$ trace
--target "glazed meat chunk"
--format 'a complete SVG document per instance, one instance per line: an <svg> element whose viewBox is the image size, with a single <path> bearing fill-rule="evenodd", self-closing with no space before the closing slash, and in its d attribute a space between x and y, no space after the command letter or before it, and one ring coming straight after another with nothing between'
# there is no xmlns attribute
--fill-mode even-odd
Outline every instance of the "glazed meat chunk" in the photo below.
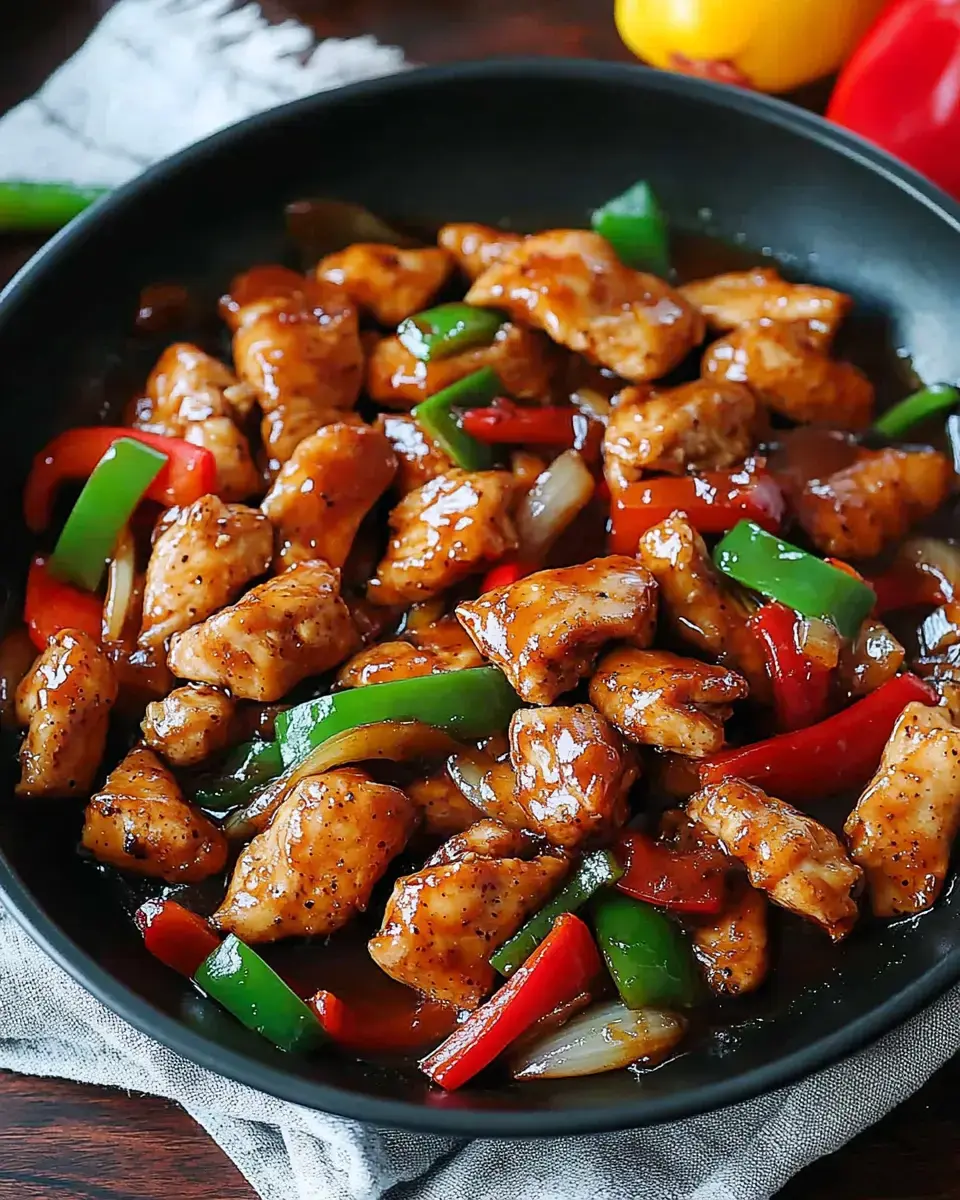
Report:
<svg viewBox="0 0 960 1200"><path fill-rule="evenodd" d="M227 844L223 834L196 809L187 804L174 777L151 750L141 745L135 747L107 778L103 788L87 805L82 837L82 846L100 861L120 869L174 883L196 883L221 871L226 863Z"/></svg>
<svg viewBox="0 0 960 1200"><path fill-rule="evenodd" d="M277 532L277 571L310 560L322 560L337 568L344 565L361 522L392 481L398 464L386 436L367 425L330 424L300 442L290 459L283 465L261 507Z"/></svg>
<svg viewBox="0 0 960 1200"><path fill-rule="evenodd" d="M441 672L445 669L440 659L429 650L420 650L405 640L394 640L373 645L361 651L348 660L338 673L336 682L340 688L351 688L420 677Z"/></svg>
<svg viewBox="0 0 960 1200"><path fill-rule="evenodd" d="M611 651L602 658L590 683L589 692L591 702L612 724L633 741L694 758L701 758L719 751L724 743L724 724L732 713L732 702L746 697L749 689L745 680L733 671L667 652L624 648Z"/></svg>
<svg viewBox="0 0 960 1200"><path fill-rule="evenodd" d="M942 890L948 868L952 844L960 826L960 730L953 726L946 711L916 702L905 707L887 742L878 771L848 818L845 829L853 860L865 871L874 914L883 917L920 912L932 906Z"/></svg>
<svg viewBox="0 0 960 1200"><path fill-rule="evenodd" d="M519 709L510 723L511 760L516 774L516 799L527 815L526 828L541 833L550 843L567 849L609 841L627 818L627 795L638 774L636 761L612 726L589 704L575 706Z"/></svg>
<svg viewBox="0 0 960 1200"><path fill-rule="evenodd" d="M657 615L657 589L651 573L626 556L609 556L573 566L538 572L513 584L488 592L457 607L456 614L483 656L501 668L516 691L528 703L548 705L590 673L602 645L618 639L643 648L653 641Z"/></svg>
<svg viewBox="0 0 960 1200"><path fill-rule="evenodd" d="M556 230L528 237L505 258L489 267L474 283L466 298L468 303L506 310L512 319L537 326L547 332L551 338L595 364L608 367L624 378L639 382L659 378L679 363L703 338L704 319L681 295L657 277L636 272L621 264L610 245L596 233L574 230Z"/></svg>
<svg viewBox="0 0 960 1200"><path fill-rule="evenodd" d="M648 472L684 473L688 468L703 470L727 468L739 463L753 450L764 423L762 409L749 389L743 385L700 380L662 391L639 387L625 389L618 397L606 428L604 440L604 469L609 484L615 488L639 480Z"/></svg>
<svg viewBox="0 0 960 1200"><path fill-rule="evenodd" d="M425 836L446 838L466 830L481 820L484 814L464 796L446 770L442 769L422 779L416 780L405 786L406 793L419 812L421 819L421 831Z"/></svg>
<svg viewBox="0 0 960 1200"><path fill-rule="evenodd" d="M739 779L729 779L701 790L692 797L687 806L688 815L720 840L725 850L743 863L753 886L767 893L774 902L820 925L835 942L847 936L859 913L853 895L864 873L850 861L837 837L827 828L782 801Z"/></svg>
<svg viewBox="0 0 960 1200"><path fill-rule="evenodd" d="M522 830L509 828L497 820L480 818L466 828L450 837L427 861L426 866L436 866L455 862L470 856L478 856L488 858L511 858L528 859L535 856L537 848L537 838Z"/></svg>
<svg viewBox="0 0 960 1200"><path fill-rule="evenodd" d="M510 473L502 471L467 472L456 470L437 477L403 498L390 514L389 525L392 532L385 555L369 588L369 598L379 605L402 604L436 596L460 580L479 571L517 547L517 536L509 511L513 485Z"/></svg>
<svg viewBox="0 0 960 1200"><path fill-rule="evenodd" d="M405 636L417 648L435 655L445 671L466 670L484 665L484 660L455 614L450 613L427 625L409 631Z"/></svg>
<svg viewBox="0 0 960 1200"><path fill-rule="evenodd" d="M764 982L769 966L768 933L768 904L764 893L746 885L739 896L716 918L708 918L690 931L693 948L711 991L718 995L743 995L755 990Z"/></svg>
<svg viewBox="0 0 960 1200"><path fill-rule="evenodd" d="M82 630L63 629L51 637L45 649L16 691L16 712L19 723L28 727L20 752L21 778L15 789L19 796L63 797L88 794L103 757L111 710L117 698L118 684L114 668L96 642Z"/></svg>
<svg viewBox="0 0 960 1200"><path fill-rule="evenodd" d="M343 250L325 257L317 266L316 273L319 279L341 286L359 308L369 312L380 325L395 326L407 317L423 309L448 278L453 268L453 260L446 250L439 248L402 249L395 246L375 243L354 243Z"/></svg>
<svg viewBox="0 0 960 1200"><path fill-rule="evenodd" d="M398 413L383 413L378 416L374 427L383 433L394 451L399 467L393 484L401 497L422 486L437 476L455 469L455 465L449 456L411 415Z"/></svg>
<svg viewBox="0 0 960 1200"><path fill-rule="evenodd" d="M148 703L141 727L145 743L174 767L188 767L197 765L230 745L234 729L235 701L220 689L204 684L194 684L172 690L164 699Z"/></svg>
<svg viewBox="0 0 960 1200"><path fill-rule="evenodd" d="M863 558L876 556L885 547L903 537L912 525L933 514L946 498L953 480L953 471L945 456L933 450L906 451L889 447L878 451L860 449L854 464L831 475L808 483L798 500L797 509L800 522L814 544L823 554L840 558Z"/></svg>
<svg viewBox="0 0 960 1200"><path fill-rule="evenodd" d="M244 310L250 306L268 299L286 299L293 301L305 302L311 293L311 281L306 275L278 264L261 264L253 267L232 278L228 292L219 300L219 314L234 333L249 316Z"/></svg>
<svg viewBox="0 0 960 1200"><path fill-rule="evenodd" d="M299 681L338 666L356 646L359 639L348 610L339 593L339 572L322 561L298 565L250 590L240 602L221 611L183 633L173 635L167 662L173 674L180 678L208 683L227 688L235 697L269 702L279 700Z"/></svg>
<svg viewBox="0 0 960 1200"><path fill-rule="evenodd" d="M523 242L522 235L479 224L469 223L452 223L443 226L438 233L438 243L452 255L465 275L473 281L490 266L500 260Z"/></svg>
<svg viewBox="0 0 960 1200"><path fill-rule="evenodd" d="M291 936L324 936L333 933L366 908L373 889L393 858L403 849L419 817L416 808L401 789L378 783L362 770L346 769L304 778L281 804L268 828L254 838L240 856L223 903L211 920L222 932L232 932L248 944L268 942Z"/></svg>
<svg viewBox="0 0 960 1200"><path fill-rule="evenodd" d="M769 409L799 423L820 423L836 428L859 430L868 425L873 417L874 388L864 374L851 364L830 359L819 348L805 324L759 321L742 327L711 344L703 358L702 373L705 379L747 384Z"/></svg>
<svg viewBox="0 0 960 1200"><path fill-rule="evenodd" d="M145 647L159 647L171 636L201 621L237 597L252 580L266 573L273 555L273 531L270 522L260 511L241 505L228 505L208 494L181 510L170 510L165 525L155 541L146 574L140 644Z"/></svg>

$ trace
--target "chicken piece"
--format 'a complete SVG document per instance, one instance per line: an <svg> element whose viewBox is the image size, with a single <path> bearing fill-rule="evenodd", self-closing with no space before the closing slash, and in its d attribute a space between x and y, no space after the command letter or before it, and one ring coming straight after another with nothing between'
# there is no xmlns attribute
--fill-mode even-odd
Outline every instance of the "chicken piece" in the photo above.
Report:
<svg viewBox="0 0 960 1200"><path fill-rule="evenodd" d="M330 424L300 442L290 459L284 464L261 506L277 532L278 553L275 569L279 571L301 562L319 559L341 568L346 560L362 520L391 483L398 463L385 435L367 425Z"/></svg>
<svg viewBox="0 0 960 1200"><path fill-rule="evenodd" d="M239 504L229 505L208 494L184 509L173 510L154 543L146 575L140 645L146 648L159 647L171 636L205 619L241 594L249 582L267 572L273 555L273 527L260 511Z"/></svg>
<svg viewBox="0 0 960 1200"><path fill-rule="evenodd" d="M640 538L637 557L659 584L661 603L670 624L680 638L701 652L729 663L747 679L751 694L763 703L769 695L770 687L761 644L748 627L748 612L733 592L729 591L713 565L703 540L681 512L673 515L648 530Z"/></svg>
<svg viewBox="0 0 960 1200"><path fill-rule="evenodd" d="M767 915L768 903L764 894L753 887L744 887L741 894L718 916L691 929L691 938L694 952L701 965L709 988L717 995L742 995L754 991L764 982L769 965Z"/></svg>
<svg viewBox="0 0 960 1200"><path fill-rule="evenodd" d="M690 282L678 288L682 295L702 313L711 328L724 332L762 319L778 322L805 322L814 345L826 350L852 305L851 297L828 288L809 284L796 284L783 280L775 268L755 267L746 271L732 272Z"/></svg>
<svg viewBox="0 0 960 1200"><path fill-rule="evenodd" d="M687 814L720 840L726 852L743 862L752 885L767 893L775 903L820 925L837 942L851 931L859 912L852 894L862 881L863 871L851 862L835 833L784 802L743 781L730 779L701 789L688 803Z"/></svg>
<svg viewBox="0 0 960 1200"><path fill-rule="evenodd" d="M438 233L438 243L454 257L464 274L473 281L492 265L500 261L523 242L523 235L480 224L468 223L452 223L443 226Z"/></svg>
<svg viewBox="0 0 960 1200"><path fill-rule="evenodd" d="M509 511L512 494L512 476L504 471L470 472L455 470L439 476L403 498L390 514L389 525L393 533L367 597L384 606L435 597L462 579L481 570L518 546L517 536Z"/></svg>
<svg viewBox="0 0 960 1200"><path fill-rule="evenodd" d="M639 382L659 378L679 363L704 337L704 319L682 296L659 278L631 270L622 264L607 241L595 233L578 230L555 230L528 237L504 259L493 264L476 280L465 298L467 303L505 310L512 319L540 327L555 341L586 357L589 362L610 368L625 379Z"/></svg>
<svg viewBox="0 0 960 1200"><path fill-rule="evenodd" d="M702 374L705 379L747 384L769 409L799 423L822 423L837 429L859 430L870 424L873 415L874 389L867 377L852 364L829 359L817 346L805 324L760 321L741 327L708 347L702 362Z"/></svg>
<svg viewBox="0 0 960 1200"><path fill-rule="evenodd" d="M262 478L253 460L247 438L229 416L212 416L203 421L187 424L182 435L187 442L208 449L216 459L217 471L216 494L225 502L235 502L244 500L263 491Z"/></svg>
<svg viewBox="0 0 960 1200"><path fill-rule="evenodd" d="M18 796L64 797L88 794L101 763L108 731L110 711L118 695L118 683L114 668L96 642L82 630L63 629L49 639L47 646L16 689L16 715L19 723L28 727L19 752L21 778L15 789Z"/></svg>
<svg viewBox="0 0 960 1200"><path fill-rule="evenodd" d="M906 707L895 724L876 773L847 820L845 830L852 858L865 871L874 913L881 918L920 912L930 908L939 896L947 874L953 841L960 830L960 733L945 710L913 702Z"/></svg>
<svg viewBox="0 0 960 1200"><path fill-rule="evenodd" d="M303 274L278 264L256 265L233 278L228 292L219 299L219 312L221 317L234 333L246 318L245 309L265 299L281 298L303 303L311 292L311 280Z"/></svg>
<svg viewBox="0 0 960 1200"><path fill-rule="evenodd" d="M303 397L292 397L264 415L261 424L266 476L271 481L285 462L289 460L300 443L331 423L361 426L365 424L359 414L341 409L321 409L310 399Z"/></svg>
<svg viewBox="0 0 960 1200"><path fill-rule="evenodd" d="M438 657L428 650L420 650L404 640L395 640L374 645L362 650L347 661L337 675L336 684L342 688L352 688L419 677L442 672L445 668Z"/></svg>
<svg viewBox="0 0 960 1200"><path fill-rule="evenodd" d="M527 860L535 856L538 846L538 839L522 830L512 829L494 819L484 819L480 814L469 827L452 835L428 860L425 866L437 866L475 857L495 859L500 858L514 858Z"/></svg>
<svg viewBox="0 0 960 1200"><path fill-rule="evenodd" d="M482 820L484 814L465 797L444 768L426 777L407 784L405 790L409 798L419 811L422 820L421 831L425 836L448 838L455 834L461 833Z"/></svg>
<svg viewBox="0 0 960 1200"><path fill-rule="evenodd" d="M496 370L507 393L520 399L541 400L549 394L556 363L556 353L549 340L541 333L507 322L500 328L491 344L474 348L448 357L425 362L418 359L394 336L381 339L370 353L367 366L366 388L373 401L395 409L408 409L483 367L491 367Z"/></svg>
<svg viewBox="0 0 960 1200"><path fill-rule="evenodd" d="M294 936L326 936L341 928L368 905L372 891L394 857L402 851L418 821L418 810L401 789L375 782L365 771L344 768L305 778L298 783L278 809L269 827L254 837L239 858L223 902L210 921L225 934L231 932L249 944L264 943Z"/></svg>
<svg viewBox="0 0 960 1200"><path fill-rule="evenodd" d="M515 857L491 858L469 852L456 861L428 867L397 880L387 904L381 929L369 942L369 954L391 978L423 992L433 1000L473 1010L493 988L497 976L488 961L494 950L514 934L529 915L539 909L558 887L568 867L564 859L542 856L526 861Z"/></svg>
<svg viewBox="0 0 960 1200"><path fill-rule="evenodd" d="M542 571L458 605L456 615L484 657L502 669L515 690L528 703L547 705L589 675L602 645L618 639L643 648L652 643L657 619L657 587L650 573L627 556L611 556L564 568Z"/></svg>
<svg viewBox="0 0 960 1200"><path fill-rule="evenodd" d="M906 451L888 447L881 450L860 449L854 464L822 479L810 481L804 489L796 506L800 522L814 544L823 554L844 559L874 557L885 547L903 537L912 525L933 514L946 498L953 481L953 470L945 456L933 450Z"/></svg>
<svg viewBox="0 0 960 1200"><path fill-rule="evenodd" d="M526 830L529 824L527 813L517 800L517 777L509 757L509 744L504 740L503 757L495 757L489 751L481 749L461 752L448 761L447 770L463 794L477 805L487 817L514 830Z"/></svg>
<svg viewBox="0 0 960 1200"><path fill-rule="evenodd" d="M628 816L627 796L639 773L634 754L626 748L614 728L589 704L566 707L529 708L517 710L510 722L511 761L517 776L516 799L527 815L526 827L542 834L550 843L568 849L609 841Z"/></svg>
<svg viewBox="0 0 960 1200"><path fill-rule="evenodd" d="M732 702L746 698L749 689L745 680L733 671L667 652L617 648L605 655L598 665L589 687L590 702L619 730L634 741L693 758L702 758L720 751L724 741L724 724L732 714Z"/></svg>
<svg viewBox="0 0 960 1200"><path fill-rule="evenodd" d="M173 674L181 678L209 683L229 689L235 697L269 702L279 700L300 680L336 667L358 646L359 638L347 607L339 593L339 572L324 562L303 563L251 589L239 602L172 638L167 662Z"/></svg>
<svg viewBox="0 0 960 1200"><path fill-rule="evenodd" d="M103 789L90 800L86 809L81 843L95 858L116 868L174 883L197 883L223 870L227 856L227 843L223 833L200 812L186 802L174 776L148 747L137 745L108 776Z"/></svg>
<svg viewBox="0 0 960 1200"><path fill-rule="evenodd" d="M452 257L442 248L403 249L390 245L374 243L354 243L343 250L325 257L316 268L317 278L342 287L359 308L370 313L379 324L392 327L424 308L449 277L454 265Z"/></svg>
<svg viewBox="0 0 960 1200"><path fill-rule="evenodd" d="M395 488L402 497L438 476L456 468L450 457L413 417L407 414L380 413L374 427L383 433L392 447L398 462L398 468L394 483Z"/></svg>
<svg viewBox="0 0 960 1200"><path fill-rule="evenodd" d="M640 479L647 472L682 474L689 468L700 470L728 468L742 461L753 450L764 424L764 412L749 389L742 385L697 381L661 391L640 387L628 388L619 395L604 435L604 470L611 487L620 487Z"/></svg>
<svg viewBox="0 0 960 1200"><path fill-rule="evenodd" d="M484 660L455 615L449 614L421 628L413 629L404 636L420 651L434 655L440 665L439 670L460 671L484 666Z"/></svg>
<svg viewBox="0 0 960 1200"><path fill-rule="evenodd" d="M141 726L145 743L173 766L181 768L197 765L227 747L232 741L236 703L225 692L208 685L199 684L176 688L162 700L148 704Z"/></svg>

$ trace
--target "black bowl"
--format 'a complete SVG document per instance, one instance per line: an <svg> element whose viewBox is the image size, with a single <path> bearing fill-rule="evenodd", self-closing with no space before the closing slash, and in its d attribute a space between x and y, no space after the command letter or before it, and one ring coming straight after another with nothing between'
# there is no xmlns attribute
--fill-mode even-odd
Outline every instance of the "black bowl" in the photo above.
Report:
<svg viewBox="0 0 960 1200"><path fill-rule="evenodd" d="M517 226L582 225L591 207L641 176L652 181L676 223L774 253L788 269L853 293L863 311L879 314L924 379L960 379L960 341L954 329L960 306L960 209L907 169L819 119L756 95L642 69L585 62L539 60L450 67L406 74L311 98L248 121L166 161L101 203L50 243L9 287L0 303L0 388L10 420L4 443L8 514L2 534L12 589L29 546L15 516L30 457L55 428L91 420L107 398L143 380L162 341L131 336L131 317L142 285L164 279L188 283L211 302L234 271L285 255L283 203L310 195L337 196L416 224L456 219L514 222ZM74 854L80 818L77 806L6 800L0 809L0 886L3 902L53 958L115 1012L190 1060L291 1101L375 1123L472 1135L562 1134L648 1124L711 1110L785 1084L878 1036L960 977L960 926L955 892L920 920L863 928L835 951L818 934L785 925L784 970L758 997L731 1012L725 1026L701 1031L692 1051L640 1080L625 1072L562 1084L476 1085L450 1097L433 1092L415 1072L386 1071L330 1055L304 1060L284 1055L232 1022L146 954L109 885Z"/></svg>

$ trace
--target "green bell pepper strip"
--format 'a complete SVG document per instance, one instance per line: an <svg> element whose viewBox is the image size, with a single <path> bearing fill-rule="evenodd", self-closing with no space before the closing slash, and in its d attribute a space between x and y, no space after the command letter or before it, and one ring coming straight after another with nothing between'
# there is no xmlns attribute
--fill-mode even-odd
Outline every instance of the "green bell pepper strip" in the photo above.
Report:
<svg viewBox="0 0 960 1200"><path fill-rule="evenodd" d="M0 183L0 231L52 231L66 224L111 189L104 187L79 187L66 183L10 181Z"/></svg>
<svg viewBox="0 0 960 1200"><path fill-rule="evenodd" d="M444 304L408 317L397 328L397 338L415 358L424 362L446 358L470 349L491 344L505 319L502 313L489 309L478 308L461 302Z"/></svg>
<svg viewBox="0 0 960 1200"><path fill-rule="evenodd" d="M248 801L283 770L283 762L279 745L276 741L255 740L236 747L228 757L217 775L203 777L194 790L194 802L201 807L212 811L223 812L235 808Z"/></svg>
<svg viewBox="0 0 960 1200"><path fill-rule="evenodd" d="M752 522L740 521L714 548L714 560L720 571L744 586L782 603L807 617L827 619L833 623L843 637L854 638L876 604L876 592L863 581L846 573L797 547L768 533Z"/></svg>
<svg viewBox="0 0 960 1200"><path fill-rule="evenodd" d="M198 967L193 977L198 986L248 1028L258 1033L284 1051L311 1051L327 1041L322 1025L313 1012L254 950L231 934Z"/></svg>
<svg viewBox="0 0 960 1200"><path fill-rule="evenodd" d="M418 720L462 739L477 739L505 729L521 701L498 668L488 666L350 689L315 699L280 713L276 721L276 732L285 768L301 762L312 750L331 737L349 729L388 720Z"/></svg>
<svg viewBox="0 0 960 1200"><path fill-rule="evenodd" d="M625 1004L633 1010L649 1006L688 1007L696 1003L701 994L700 978L692 951L679 926L667 916L650 905L615 892L601 893L592 906L592 915L597 941L611 976Z"/></svg>
<svg viewBox="0 0 960 1200"><path fill-rule="evenodd" d="M50 571L58 578L94 592L100 584L106 562L121 532L149 487L167 462L166 455L134 439L121 437L111 445L88 478L64 526L48 565Z"/></svg>
<svg viewBox="0 0 960 1200"><path fill-rule="evenodd" d="M412 416L440 445L459 467L468 470L488 469L494 460L491 448L473 438L462 429L451 411L453 407L468 409L489 405L497 396L503 394L503 386L496 371L486 366L433 395L412 409Z"/></svg>
<svg viewBox="0 0 960 1200"><path fill-rule="evenodd" d="M650 270L662 276L670 271L668 224L665 216L649 183L640 181L620 195L610 200L592 214L591 222L594 230L608 241L624 264L632 268Z"/></svg>
<svg viewBox="0 0 960 1200"><path fill-rule="evenodd" d="M602 850L586 855L569 881L553 899L522 926L518 932L500 947L490 958L490 964L502 975L509 976L520 967L547 936L558 916L577 910L603 887L616 883L623 874L623 870L610 851Z"/></svg>
<svg viewBox="0 0 960 1200"><path fill-rule="evenodd" d="M915 425L939 413L955 406L960 402L960 392L953 386L946 384L934 384L921 389L898 403L879 417L874 423L874 430L890 438L900 437Z"/></svg>

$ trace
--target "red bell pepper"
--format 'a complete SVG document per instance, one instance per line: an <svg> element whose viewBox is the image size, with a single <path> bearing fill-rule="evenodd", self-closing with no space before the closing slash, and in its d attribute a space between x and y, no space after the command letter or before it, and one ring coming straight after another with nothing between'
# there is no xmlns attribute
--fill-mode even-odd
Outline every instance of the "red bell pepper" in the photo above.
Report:
<svg viewBox="0 0 960 1200"><path fill-rule="evenodd" d="M98 597L55 578L49 571L44 557L38 555L32 561L27 578L24 617L32 641L39 650L44 650L52 636L66 628L83 630L99 643L101 635L103 604Z"/></svg>
<svg viewBox="0 0 960 1200"><path fill-rule="evenodd" d="M490 406L466 410L461 414L460 421L465 433L486 444L533 444L573 448L578 435L583 438L592 422L577 408L571 405L547 407L528 407L520 406L507 399L499 398Z"/></svg>
<svg viewBox="0 0 960 1200"><path fill-rule="evenodd" d="M113 443L122 437L142 442L165 454L168 460L146 491L146 497L167 506L187 505L216 489L217 481L216 459L210 450L181 440L123 427L98 426L71 429L53 439L35 458L25 488L23 501L26 524L34 532L41 532L49 523L57 490L67 480L86 480Z"/></svg>
<svg viewBox="0 0 960 1200"><path fill-rule="evenodd" d="M134 914L134 920L143 937L146 948L164 964L191 979L199 967L220 944L220 939L203 918L173 901L164 899L150 899L140 906Z"/></svg>
<svg viewBox="0 0 960 1200"><path fill-rule="evenodd" d="M900 0L884 11L842 71L828 107L827 117L867 138L913 166L956 197L960 197L960 105L960 0Z"/></svg>
<svg viewBox="0 0 960 1200"><path fill-rule="evenodd" d="M320 990L307 1003L313 1009L325 1031L334 1041L348 1049L361 1054L409 1052L426 1046L449 1034L457 1019L456 1011L448 1006L410 994L412 1002L405 1007L386 1006L374 997L363 1003L347 1003L330 991Z"/></svg>
<svg viewBox="0 0 960 1200"><path fill-rule="evenodd" d="M906 706L915 700L934 707L939 701L934 688L911 673L892 678L863 699L818 724L743 747L724 751L700 763L701 784L714 784L732 776L758 785L781 799L800 801L862 787L874 773L894 724Z"/></svg>
<svg viewBox="0 0 960 1200"><path fill-rule="evenodd" d="M763 647L768 671L771 681L779 729L787 731L798 730L821 721L827 713L832 672L827 666L814 660L802 650L799 640L799 628L802 618L792 609L778 602L771 602L764 605L751 616L749 626L757 635Z"/></svg>
<svg viewBox="0 0 960 1200"><path fill-rule="evenodd" d="M683 853L638 831L625 831L621 836L614 851L616 859L625 866L624 873L616 884L617 888L633 898L674 911L714 914L721 911L725 903L727 859L717 851L706 849Z"/></svg>
<svg viewBox="0 0 960 1200"><path fill-rule="evenodd" d="M511 585L536 570L535 565L516 561L504 561L493 567L485 576L478 591L480 595L493 590Z"/></svg>
<svg viewBox="0 0 960 1200"><path fill-rule="evenodd" d="M778 532L786 509L783 494L772 476L764 472L755 473L741 469L675 477L663 477L632 484L614 493L611 508L610 553L633 555L642 534L677 510L685 511L694 529L703 534L726 533L744 519L753 521L769 532Z"/></svg>
<svg viewBox="0 0 960 1200"><path fill-rule="evenodd" d="M435 1051L420 1062L420 1067L431 1080L449 1091L458 1088L491 1063L502 1051L535 1023L559 1006L588 990L593 979L603 969L599 953L586 924L572 913L566 913L558 917L548 935L532 955L486 1003L476 1010Z"/></svg>

